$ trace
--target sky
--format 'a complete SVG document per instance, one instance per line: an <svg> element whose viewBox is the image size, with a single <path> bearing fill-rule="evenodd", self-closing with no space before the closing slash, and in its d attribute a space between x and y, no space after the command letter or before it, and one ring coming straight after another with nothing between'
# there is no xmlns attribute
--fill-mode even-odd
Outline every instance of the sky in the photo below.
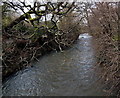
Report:
<svg viewBox="0 0 120 98"><path fill-rule="evenodd" d="M35 1L42 2L50 1L48 2L66 2L64 1L70 2L74 2L72 1L79 2L119 2L120 0L10 0L9 1L14 2L18 1L17 2L19 1L26 2L26 4L29 4L33 6L33 2ZM25 9L25 13L26 12L29 10ZM3 0L3 1L7 1L9 0Z"/></svg>
<svg viewBox="0 0 120 98"><path fill-rule="evenodd" d="M33 6L33 2L35 1L42 2L40 3L44 2L43 3L47 1L52 2L63 2L61 1L66 2L64 1L70 2L74 2L72 1L79 2L98 2L102 1L107 2L119 2L120 0L8 0L12 2L17 2L21 1L22 2L26 2L26 4L28 4L32 6ZM26 8L24 8L24 11L27 12L29 10ZM19 12L20 15L24 13L20 11ZM50 15L46 16L48 17L52 16ZM34 15L30 15L33 17L34 17ZM9 1L7 0L2 0L5 1Z"/></svg>
<svg viewBox="0 0 120 98"><path fill-rule="evenodd" d="M119 2L120 0L19 0L21 1L25 1L30 4L32 4L32 2L36 1L41 2L39 1L46 2L44 1L55 2L66 2L64 1L69 2L74 2L72 1L79 2L92 2L90 1L95 2ZM18 0L9 0L13 2L16 1L20 1ZM2 1L6 1L8 0L4 0Z"/></svg>

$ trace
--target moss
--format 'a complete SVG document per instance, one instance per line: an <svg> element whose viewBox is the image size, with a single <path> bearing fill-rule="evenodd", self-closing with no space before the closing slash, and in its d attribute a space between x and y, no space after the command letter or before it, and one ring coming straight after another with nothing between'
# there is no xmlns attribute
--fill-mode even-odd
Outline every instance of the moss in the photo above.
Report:
<svg viewBox="0 0 120 98"><path fill-rule="evenodd" d="M112 39L114 41L118 41L120 39L118 35L114 35Z"/></svg>

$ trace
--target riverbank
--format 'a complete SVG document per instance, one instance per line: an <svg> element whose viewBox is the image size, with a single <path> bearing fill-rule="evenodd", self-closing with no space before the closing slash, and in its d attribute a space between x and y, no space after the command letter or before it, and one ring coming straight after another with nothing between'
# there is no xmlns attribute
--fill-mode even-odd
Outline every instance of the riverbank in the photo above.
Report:
<svg viewBox="0 0 120 98"><path fill-rule="evenodd" d="M115 96L119 97L120 95L120 79L119 74L120 76L119 57L119 53L120 53L119 51L118 40L113 40L113 37L109 37L108 35L97 35L99 36L94 36L95 42L94 41L95 45L96 53L97 57L96 55L97 62L97 66L101 67L102 71L101 72L101 80L106 86L106 94L107 92L109 96Z"/></svg>
<svg viewBox="0 0 120 98"><path fill-rule="evenodd" d="M3 81L6 77L10 76L10 75L15 73L23 68L27 67L25 66L30 66L30 64L31 62L36 60L37 61L39 57L43 56L43 55L48 53L52 51L61 51L66 48L71 46L77 39L79 35L79 33L74 33L70 32L69 34L67 33L65 33L61 35L56 35L48 33L46 33L46 36L48 37L44 37L40 36L35 42L30 42L29 40L21 39L19 39L6 42L8 41L4 40L4 42L5 42L10 45L8 46L10 47L8 47L3 50L3 54L2 59L3 57L2 64L3 68L2 71L2 75ZM4 36L3 37L4 39Z"/></svg>

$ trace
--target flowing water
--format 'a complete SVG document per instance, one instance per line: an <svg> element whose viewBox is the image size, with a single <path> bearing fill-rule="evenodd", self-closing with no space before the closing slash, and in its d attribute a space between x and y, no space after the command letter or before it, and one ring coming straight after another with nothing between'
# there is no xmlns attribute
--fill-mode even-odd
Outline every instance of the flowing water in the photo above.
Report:
<svg viewBox="0 0 120 98"><path fill-rule="evenodd" d="M3 84L3 95L6 96L102 96L106 93L103 92L103 85L99 82L99 77L97 69L100 69L95 67L98 67L96 66L95 65L95 51L93 48L92 37L86 33L80 35L78 41L69 49L62 51L64 52L51 53L47 55L46 55L39 59L39 62L35 63L32 67L29 67L23 70L18 72L4 83Z"/></svg>

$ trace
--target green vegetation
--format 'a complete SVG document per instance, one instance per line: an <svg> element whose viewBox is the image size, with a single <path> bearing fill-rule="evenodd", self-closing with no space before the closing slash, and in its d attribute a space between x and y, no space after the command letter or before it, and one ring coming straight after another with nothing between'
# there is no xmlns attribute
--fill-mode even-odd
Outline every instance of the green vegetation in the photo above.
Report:
<svg viewBox="0 0 120 98"><path fill-rule="evenodd" d="M3 35L3 46L2 44L3 50L2 58L3 66L3 78L4 78L15 72L16 72L26 66L29 66L31 61L36 60L41 56L51 51L61 51L66 48L71 46L75 41L78 37L80 33L85 33L87 32L91 34L95 39L96 54L98 59L96 63L101 67L102 67L103 71L101 75L103 81L108 87L107 92L109 92L109 95L115 95L120 96L120 77L119 79L120 71L119 60L118 56L120 52L118 46L119 42L120 24L120 11L119 13L120 2L107 2L85 3L78 3L74 2L70 3L66 2L55 2L57 3L48 2L42 3L38 2L34 2L34 6L29 5L24 2L15 3L9 2L9 0L5 2L3 2L2 9ZM20 14L19 10L23 12L22 15L17 15L17 10ZM26 12L25 13L25 8L26 8L30 9ZM45 7L42 10L41 7ZM49 13L51 16L48 17Z"/></svg>
<svg viewBox="0 0 120 98"><path fill-rule="evenodd" d="M68 30L73 28L75 29L78 26L74 27L73 23L71 26L72 27L65 29L69 31L70 32L69 33L62 30L63 29L58 28L58 21L65 18L65 15L67 15L70 13L72 13L72 8L74 7L74 3L68 4L70 3L62 3L64 2L58 3L54 3L48 2L44 4L39 4L39 2L34 2L34 6L33 7L29 6L28 4L28 7L30 7L30 9L29 11L25 13L23 8L27 6L24 2L20 2L20 5L22 9L19 8L17 4L12 4L14 3L7 1L9 2L3 2L3 18L2 16L3 24L3 61L2 59L3 65L3 78L4 78L17 71L26 66L29 66L30 62L34 60L37 60L37 58L53 50L56 51L61 51L66 48L71 46L73 43L77 38L79 34L79 32L73 33L73 31L70 31ZM22 15L18 16L17 15L16 11L18 11L21 10L24 12ZM47 17L48 13L52 15L52 17ZM39 9L42 7L40 6L45 7L45 10ZM63 8L59 10L55 10L59 8ZM34 14L34 17L31 16ZM17 7L19 10L16 9ZM45 20L43 19L44 17L45 19ZM78 20L77 24L79 22ZM14 17L13 15L14 12ZM71 22L73 21L72 19ZM69 37L72 36L71 38Z"/></svg>

